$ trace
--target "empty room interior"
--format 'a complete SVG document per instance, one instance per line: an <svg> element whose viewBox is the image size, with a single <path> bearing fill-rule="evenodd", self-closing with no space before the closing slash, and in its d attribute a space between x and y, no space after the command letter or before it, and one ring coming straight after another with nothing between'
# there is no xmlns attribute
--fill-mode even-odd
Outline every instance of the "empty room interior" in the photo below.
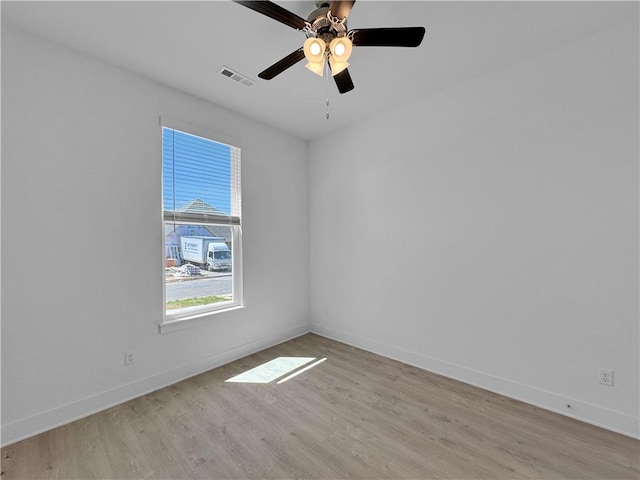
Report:
<svg viewBox="0 0 640 480"><path fill-rule="evenodd" d="M640 479L639 160L640 2L583 1L303 1L1 1L1 463L3 479L172 478Z"/></svg>

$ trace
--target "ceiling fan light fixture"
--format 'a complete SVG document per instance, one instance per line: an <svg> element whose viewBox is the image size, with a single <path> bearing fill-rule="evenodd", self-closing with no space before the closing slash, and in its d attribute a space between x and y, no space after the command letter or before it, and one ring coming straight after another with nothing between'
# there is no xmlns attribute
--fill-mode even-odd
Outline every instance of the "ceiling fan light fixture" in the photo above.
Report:
<svg viewBox="0 0 640 480"><path fill-rule="evenodd" d="M332 54L329 58L329 63L331 68L331 72L332 76L334 76L338 74L344 70L349 67L349 63L345 61L339 61L335 59Z"/></svg>
<svg viewBox="0 0 640 480"><path fill-rule="evenodd" d="M308 69L314 73L315 73L323 78L324 74L325 63L323 59L321 62L309 62L304 66Z"/></svg>
<svg viewBox="0 0 640 480"><path fill-rule="evenodd" d="M305 56L310 63L324 63L326 44L321 38L311 37L306 39L303 49Z"/></svg>
<svg viewBox="0 0 640 480"><path fill-rule="evenodd" d="M301 32L307 37L303 47L297 49L258 74L259 78L269 80L306 58L308 62L306 68L323 77L325 69L331 67L333 77L339 93L343 94L353 90L354 86L348 68L353 46L364 47L416 47L421 44L425 34L425 27L406 27L347 29L347 19L356 0L316 0L316 9L305 19L281 6L271 1L259 0L233 0L234 2Z"/></svg>
<svg viewBox="0 0 640 480"><path fill-rule="evenodd" d="M351 41L348 37L344 36L345 37L337 37L333 39L330 43L329 48L332 56L336 62L346 63L350 56L352 52L353 45Z"/></svg>

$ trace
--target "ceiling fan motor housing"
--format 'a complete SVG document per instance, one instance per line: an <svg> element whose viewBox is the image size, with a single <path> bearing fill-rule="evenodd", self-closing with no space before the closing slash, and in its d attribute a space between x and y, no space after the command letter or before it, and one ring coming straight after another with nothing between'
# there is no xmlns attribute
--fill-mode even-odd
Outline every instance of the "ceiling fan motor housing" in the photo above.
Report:
<svg viewBox="0 0 640 480"><path fill-rule="evenodd" d="M307 37L315 37L320 38L326 43L327 47L334 38L345 36L347 32L347 24L346 19L340 22L332 22L329 18L328 14L329 10L329 2L317 0L315 4L319 7L308 16L307 20L311 25L311 29L305 32Z"/></svg>

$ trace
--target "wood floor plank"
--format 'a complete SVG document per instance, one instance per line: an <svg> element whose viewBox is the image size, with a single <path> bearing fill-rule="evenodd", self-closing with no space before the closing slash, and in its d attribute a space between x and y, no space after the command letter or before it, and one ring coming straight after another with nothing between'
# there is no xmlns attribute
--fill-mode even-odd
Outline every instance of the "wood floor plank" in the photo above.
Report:
<svg viewBox="0 0 640 480"><path fill-rule="evenodd" d="M2 448L2 479L161 479L277 479L286 478L377 479L640 479L640 442L636 440L398 362L315 335L309 334L80 420ZM327 358L324 362L283 383L232 383L225 380L276 358L285 357Z"/></svg>

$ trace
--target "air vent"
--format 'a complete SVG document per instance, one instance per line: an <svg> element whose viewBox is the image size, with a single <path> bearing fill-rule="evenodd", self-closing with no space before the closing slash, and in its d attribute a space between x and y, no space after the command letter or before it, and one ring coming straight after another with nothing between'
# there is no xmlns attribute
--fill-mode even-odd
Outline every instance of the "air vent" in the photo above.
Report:
<svg viewBox="0 0 640 480"><path fill-rule="evenodd" d="M233 70L228 67L223 65L221 69L217 72L220 74L237 82L246 87L250 87L254 85L254 81L239 73Z"/></svg>

